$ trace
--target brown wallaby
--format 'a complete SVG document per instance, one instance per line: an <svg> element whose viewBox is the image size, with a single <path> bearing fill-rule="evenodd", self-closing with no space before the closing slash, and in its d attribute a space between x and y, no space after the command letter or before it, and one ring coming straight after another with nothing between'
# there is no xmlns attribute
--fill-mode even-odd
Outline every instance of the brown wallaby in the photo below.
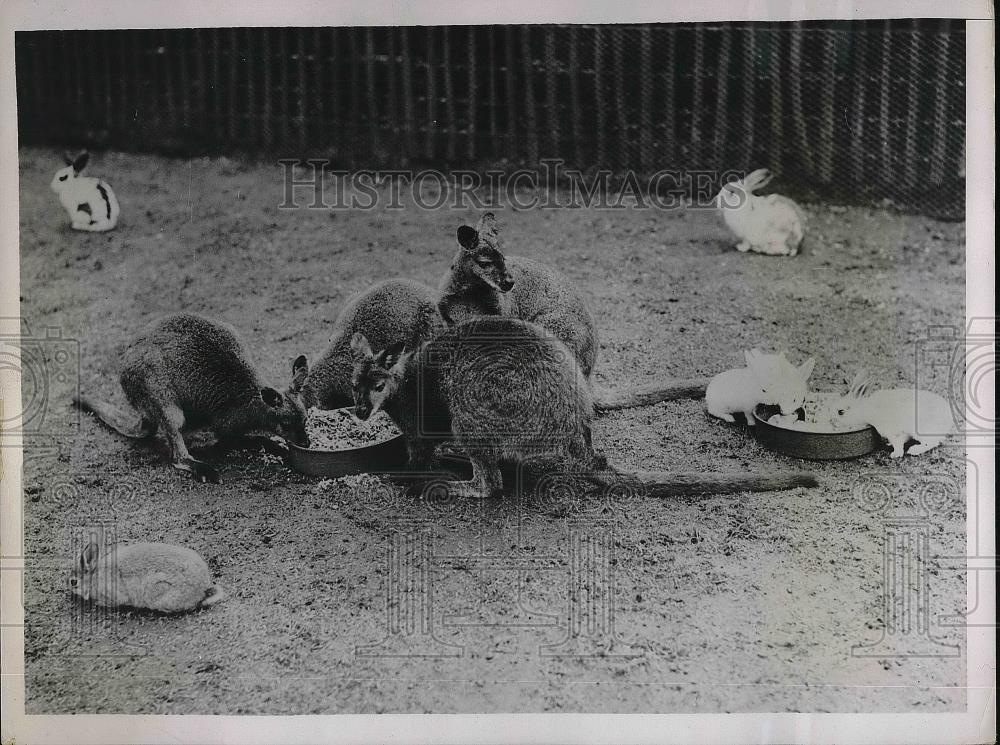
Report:
<svg viewBox="0 0 1000 745"><path fill-rule="evenodd" d="M604 487L627 485L654 496L694 493L717 493L775 490L817 485L815 477L806 473L749 474L741 473L704 474L653 472L624 473L608 468L605 459L593 450L590 433L594 409L588 384L573 354L559 341L538 326L518 319L483 316L459 323L412 351L400 345L375 353L362 333L352 339L355 362L353 381L356 415L363 420L382 407L405 435L412 470L425 470L431 461L436 442L448 438L466 452L472 462L473 480L445 482L453 495L483 498L502 492L501 465L555 458L561 467Z"/></svg>
<svg viewBox="0 0 1000 745"><path fill-rule="evenodd" d="M452 264L440 283L438 309L444 321L450 325L471 317L487 315L510 317L532 322L550 331L574 353L585 378L590 379L599 348L595 323L584 298L570 280L554 269L531 259L505 255L493 212L483 214L476 228L462 225L457 232L459 247ZM621 409L654 404L666 400L704 396L709 377L684 380L673 380L609 391L595 389L593 399L596 410Z"/></svg>
<svg viewBox="0 0 1000 745"><path fill-rule="evenodd" d="M167 439L174 467L189 472L197 481L218 481L218 471L213 467L190 456L181 429L210 428L224 445L234 443L247 434L273 433L302 446L307 445L303 410L297 399L300 388L308 373L307 359L302 355L293 362L291 387L284 393L262 384L235 330L230 326L192 314L182 313L168 316L154 323L130 342L122 355L120 383L127 399L135 411L127 413L108 403L81 396L73 399L78 406L93 413L107 425L126 437L138 439L152 436L159 429Z"/></svg>
<svg viewBox="0 0 1000 745"><path fill-rule="evenodd" d="M353 403L351 380L353 367L351 340L355 333L361 332L381 349L403 342L414 347L445 327L437 311L437 295L433 289L421 283L409 279L395 278L377 283L349 298L336 319L329 346L323 355L312 367L302 386L300 400L305 408L331 409L349 406Z"/></svg>

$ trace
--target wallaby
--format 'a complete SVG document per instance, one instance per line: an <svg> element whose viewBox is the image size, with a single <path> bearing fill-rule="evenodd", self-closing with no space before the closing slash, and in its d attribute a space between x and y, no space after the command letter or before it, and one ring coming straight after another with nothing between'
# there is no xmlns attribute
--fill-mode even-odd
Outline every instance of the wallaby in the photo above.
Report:
<svg viewBox="0 0 1000 745"><path fill-rule="evenodd" d="M452 264L440 283L438 307L441 317L450 325L475 316L500 316L516 318L534 323L548 330L575 354L584 377L589 381L599 349L596 326L584 298L570 280L554 269L531 259L505 255L493 212L486 212L475 228L463 225L457 231L459 247ZM593 403L597 410L621 409L655 404L662 401L703 396L709 379L705 377L688 380L673 380L609 391L594 389Z"/></svg>
<svg viewBox="0 0 1000 745"><path fill-rule="evenodd" d="M127 413L108 403L81 396L73 399L75 403L124 436L136 439L151 437L159 429L168 440L173 467L189 472L195 480L216 482L219 474L215 468L190 456L181 430L208 427L218 436L221 445L233 444L246 435L273 433L302 446L307 445L304 413L297 396L308 373L307 359L302 355L293 362L291 387L284 393L262 384L234 328L194 314L180 313L156 321L129 343L122 356L120 383L127 399L135 411Z"/></svg>
<svg viewBox="0 0 1000 745"><path fill-rule="evenodd" d="M517 319L483 316L457 324L414 350L398 345L375 353L362 333L352 337L355 364L353 382L356 416L364 421L381 407L405 434L411 470L425 470L431 462L436 441L449 438L469 455L473 470L473 480L444 482L451 494L482 499L502 492L502 465L554 458L561 467L603 487L628 485L654 496L694 493L718 493L774 490L816 485L816 477L806 473L752 474L716 474L645 472L627 473L609 469L603 456L595 452L591 439L591 424L594 412L589 386L575 358L563 344L537 325Z"/></svg>
<svg viewBox="0 0 1000 745"><path fill-rule="evenodd" d="M395 278L380 282L354 295L347 301L336 319L329 346L321 358L312 367L301 388L301 402L305 408L331 409L349 406L353 403L351 380L353 367L351 340L355 333L361 332L381 349L401 342L414 347L445 327L437 311L437 295L433 289L421 283L409 279Z"/></svg>

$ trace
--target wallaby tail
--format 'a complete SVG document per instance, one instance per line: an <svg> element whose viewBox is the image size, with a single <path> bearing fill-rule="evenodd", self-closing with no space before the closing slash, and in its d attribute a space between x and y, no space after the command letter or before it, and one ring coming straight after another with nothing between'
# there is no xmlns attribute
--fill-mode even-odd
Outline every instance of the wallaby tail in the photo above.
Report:
<svg viewBox="0 0 1000 745"><path fill-rule="evenodd" d="M818 485L818 480L813 473L791 471L751 474L741 472L715 473L649 471L620 471L611 468L610 472L599 472L594 480L602 486L617 489L632 489L641 494L658 498L684 495L717 494L787 490L798 487L814 487Z"/></svg>
<svg viewBox="0 0 1000 745"><path fill-rule="evenodd" d="M134 439L140 439L150 436L153 432L152 428L145 423L137 413L129 413L107 402L97 400L81 395L73 396L73 403L83 410L92 413L103 423L123 436Z"/></svg>
<svg viewBox="0 0 1000 745"><path fill-rule="evenodd" d="M199 604L199 608L207 608L225 599L227 596L226 592L218 585L213 585L207 590L206 595Z"/></svg>
<svg viewBox="0 0 1000 745"><path fill-rule="evenodd" d="M709 377L688 379L668 379L641 386L635 386L614 390L596 389L594 393L594 406L597 411L617 410L651 405L664 401L689 398L703 398L710 379Z"/></svg>

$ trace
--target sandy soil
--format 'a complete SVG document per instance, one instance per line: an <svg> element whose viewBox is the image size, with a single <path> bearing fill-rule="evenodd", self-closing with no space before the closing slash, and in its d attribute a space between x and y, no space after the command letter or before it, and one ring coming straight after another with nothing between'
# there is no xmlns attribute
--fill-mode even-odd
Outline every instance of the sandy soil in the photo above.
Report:
<svg viewBox="0 0 1000 745"><path fill-rule="evenodd" d="M27 713L217 713L835 711L955 710L964 708L965 632L936 620L965 608L964 574L938 565L937 556L964 554L964 458L956 442L918 458L891 461L884 452L853 462L807 464L772 455L746 431L708 418L700 401L681 401L601 417L594 436L618 466L704 470L812 467L823 486L780 493L663 500L596 497L439 505L410 500L391 488L318 482L247 449L225 459L222 485L197 485L166 465L163 446L134 447L69 407L76 374L49 380L44 425L25 456ZM281 172L276 165L107 153L92 159L93 173L110 179L122 203L121 225L112 234L75 234L47 184L61 160L54 150L20 151L22 313L34 330L52 326L80 344L80 385L118 401L116 354L129 334L156 315L185 308L230 322L243 332L267 378L284 386L295 354L319 355L342 300L377 279L399 274L434 283L455 250L454 231L471 211L279 211ZM812 204L806 253L792 260L737 254L715 214L703 211L503 210L508 250L558 265L591 296L603 339L595 376L606 385L647 382L658 375L711 374L738 364L746 347L787 348L793 360L816 354L815 388L832 389L864 364L887 386L915 381L914 351L933 325L962 326L964 314L964 225L879 211ZM112 525L119 539L182 542L203 554L231 597L212 609L182 617L101 614L76 608L66 592L61 566L69 560L75 527ZM891 657L924 637L899 633L871 656L852 655L852 645L875 642L884 633L883 535L892 518L917 514L929 539L928 585L932 632L961 653L945 658ZM386 637L389 619L398 612L437 638L408 635L387 658L356 654ZM429 571L395 593L389 556L394 540L410 567L415 556L432 555ZM920 385L947 394L947 371L920 368ZM889 484L890 506L857 495L876 480ZM577 657L548 655L569 633L575 619ZM945 486L926 514L913 496L935 482ZM615 641L609 649L589 643L600 630ZM416 657L414 651L445 651L451 657Z"/></svg>

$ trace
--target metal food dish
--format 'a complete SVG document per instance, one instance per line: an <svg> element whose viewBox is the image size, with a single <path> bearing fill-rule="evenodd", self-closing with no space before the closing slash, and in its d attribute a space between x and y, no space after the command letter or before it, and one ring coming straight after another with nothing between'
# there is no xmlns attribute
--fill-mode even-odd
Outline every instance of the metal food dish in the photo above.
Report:
<svg viewBox="0 0 1000 745"><path fill-rule="evenodd" d="M817 432L792 429L771 424L767 420L778 411L778 407L761 404L756 407L753 412L756 425L752 428L760 442L770 449L792 457L813 460L833 460L857 458L868 454L881 447L882 439L873 427L867 426L861 429L830 432Z"/></svg>
<svg viewBox="0 0 1000 745"><path fill-rule="evenodd" d="M353 474L397 472L404 470L407 462L407 454L404 437L400 434L382 441L350 448L332 449L303 448L288 441L288 464L295 470L304 474L332 478Z"/></svg>
<svg viewBox="0 0 1000 745"><path fill-rule="evenodd" d="M296 471L307 475L330 478L366 473L399 475L407 473L408 455L403 434L399 434L378 442L351 448L333 449L304 448L287 441L288 451L287 464ZM466 455L446 448L439 456L438 468L426 475L465 480L472 478L471 463Z"/></svg>
<svg viewBox="0 0 1000 745"><path fill-rule="evenodd" d="M383 442L356 448L340 450L317 450L305 448L289 443L288 463L296 471L308 475L336 478L341 476L364 473L398 472L404 469L407 461L407 453L403 436L399 435Z"/></svg>

